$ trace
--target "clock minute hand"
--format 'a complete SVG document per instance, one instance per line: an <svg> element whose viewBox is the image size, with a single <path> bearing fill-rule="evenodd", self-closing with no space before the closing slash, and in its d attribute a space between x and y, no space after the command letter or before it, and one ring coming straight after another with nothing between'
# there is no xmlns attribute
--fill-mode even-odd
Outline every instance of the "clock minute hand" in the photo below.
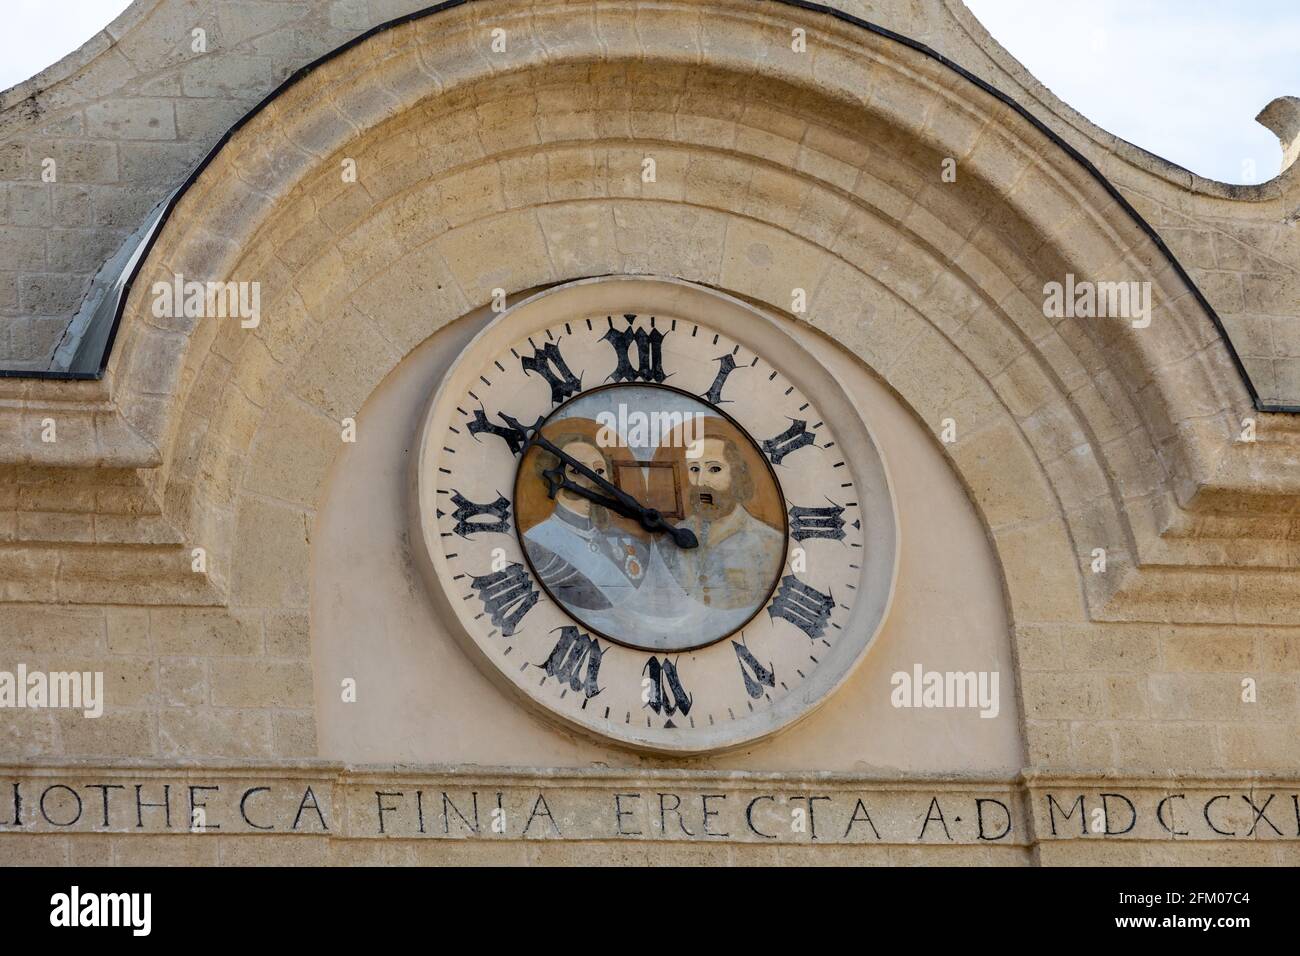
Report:
<svg viewBox="0 0 1300 956"><path fill-rule="evenodd" d="M533 428L528 444L535 444L547 451L610 494L613 500L628 511L613 509L641 523L642 527L651 532L662 532L668 534L677 546L684 549L698 548L698 540L690 529L677 527L669 523L659 511L645 507L635 498L597 474L585 465L564 452L542 435L539 428ZM579 491L580 495L599 504L606 504ZM566 484L574 491L579 487L566 480ZM548 477L548 485L555 487L552 479Z"/></svg>

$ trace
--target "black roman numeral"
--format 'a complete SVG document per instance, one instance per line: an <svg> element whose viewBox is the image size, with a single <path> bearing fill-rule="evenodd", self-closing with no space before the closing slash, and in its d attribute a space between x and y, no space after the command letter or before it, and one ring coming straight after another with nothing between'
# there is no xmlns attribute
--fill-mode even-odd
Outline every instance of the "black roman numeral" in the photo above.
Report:
<svg viewBox="0 0 1300 956"><path fill-rule="evenodd" d="M464 538L476 532L491 533L508 533L510 529L509 515L510 503L505 497L498 494L498 498L490 504L478 504L465 498L459 491L455 491L450 501L457 506L451 517L457 522L452 532ZM487 519L478 522L477 518Z"/></svg>
<svg viewBox="0 0 1300 956"><path fill-rule="evenodd" d="M520 563L511 563L505 570L471 578L471 586L482 602L493 623L506 637L514 634L523 618L539 600L540 594L532 585L531 579L526 569Z"/></svg>
<svg viewBox="0 0 1300 956"><path fill-rule="evenodd" d="M716 359L720 364L719 370L712 384L704 395L705 399L715 405L722 403L721 393L729 375L735 370L737 366L731 353L727 353Z"/></svg>
<svg viewBox="0 0 1300 956"><path fill-rule="evenodd" d="M567 683L572 691L583 693L586 698L593 698L601 692L598 683L598 674L603 652L597 641L574 626L570 625L559 628L560 637L544 664L537 665L545 670L548 677L554 677L562 683Z"/></svg>
<svg viewBox="0 0 1300 956"><path fill-rule="evenodd" d="M784 458L800 448L814 443L816 433L808 431L805 421L792 419L792 424L788 429L773 438L762 441L761 446L773 464L779 465Z"/></svg>
<svg viewBox="0 0 1300 956"><path fill-rule="evenodd" d="M687 694L680 680L676 666L668 657L662 660L651 656L643 669L643 674L649 682L649 695L645 703L657 714L670 717L679 710L685 716L689 714L693 701L692 695Z"/></svg>
<svg viewBox="0 0 1300 956"><path fill-rule="evenodd" d="M800 581L794 575L786 575L783 579L777 593L768 607L770 618L783 618L805 633L811 639L821 638L835 606L833 598Z"/></svg>
<svg viewBox="0 0 1300 956"><path fill-rule="evenodd" d="M732 640L732 644L738 658L746 691L751 698L756 699L764 695L764 686L771 688L775 686L775 675L771 667L763 667L744 644Z"/></svg>
<svg viewBox="0 0 1300 956"><path fill-rule="evenodd" d="M790 507L790 534L797 541L813 538L841 540L845 537L843 514L845 508L833 504L828 507L814 507L794 506Z"/></svg>
<svg viewBox="0 0 1300 956"><path fill-rule="evenodd" d="M476 436L485 433L495 435L506 442L512 454L518 454L527 441L527 433L524 427L515 419L503 413L498 412L498 416L506 425L498 425L488 421L484 411L481 407L475 411L473 416L466 426L469 432ZM543 419L540 415L534 428L539 426Z"/></svg>
<svg viewBox="0 0 1300 956"><path fill-rule="evenodd" d="M625 382L642 381L661 384L666 377L663 367L662 344L665 337L663 332L656 328L648 332L644 328L632 329L631 324L637 317L633 314L625 314L629 327L623 330L618 330L611 326L601 339L610 343L616 353L617 367L608 379L614 382ZM631 352L635 345L635 362Z"/></svg>
<svg viewBox="0 0 1300 956"><path fill-rule="evenodd" d="M556 343L549 342L542 348L536 348L533 356L521 356L521 364L526 373L534 372L543 376L550 386L552 403L557 404L574 395L582 388L580 378L574 376L564 360Z"/></svg>

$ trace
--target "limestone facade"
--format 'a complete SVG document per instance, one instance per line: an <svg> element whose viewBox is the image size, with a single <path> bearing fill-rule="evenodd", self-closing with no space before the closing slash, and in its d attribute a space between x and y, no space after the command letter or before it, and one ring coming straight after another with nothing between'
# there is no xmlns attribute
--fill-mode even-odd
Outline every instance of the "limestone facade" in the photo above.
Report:
<svg viewBox="0 0 1300 956"><path fill-rule="evenodd" d="M49 370L96 272L169 193L184 184L134 278L101 379L0 378L0 669L103 671L109 696L104 716L0 708L0 860L70 862L379 861L1185 863L1294 864L1300 856L1299 425L1283 407L1300 405L1300 187L1294 166L1260 188L1210 184L1090 127L1020 69L954 0L813 8L771 0L474 0L420 11L415 2L137 0L101 38L0 100L0 354L14 371ZM949 502L913 532L939 562L944 530L966 558L933 583L924 561L911 568L917 610L897 622L898 641L961 643L965 629L920 618L925 590L980 606L972 625L1008 663L1009 736L927 758L872 752L854 736L890 733L906 711L869 721L847 704L750 751L677 762L591 745L483 697L484 719L520 723L513 745L386 747L373 715L352 738L336 711L336 662L361 643L319 613L326 596L356 616L377 579L333 580L319 542L345 540L336 516L362 509L385 468L399 469L402 422L502 288L510 301L578 278L629 273L672 277L729 293L789 322L897 423L897 452ZM1044 317L1043 286L1068 275L1150 283L1152 323ZM156 317L149 290L177 276L261 284L261 323ZM339 434L346 419L394 444L367 470ZM477 694L424 700L432 727ZM789 830L788 807L814 805L822 830ZM222 829L186 832L200 804ZM509 824L498 834L487 823L499 800ZM57 182L40 181L44 157L58 160ZM407 581L398 548L386 580ZM194 29L206 30L207 53L190 52ZM293 71L330 54L265 99Z"/></svg>

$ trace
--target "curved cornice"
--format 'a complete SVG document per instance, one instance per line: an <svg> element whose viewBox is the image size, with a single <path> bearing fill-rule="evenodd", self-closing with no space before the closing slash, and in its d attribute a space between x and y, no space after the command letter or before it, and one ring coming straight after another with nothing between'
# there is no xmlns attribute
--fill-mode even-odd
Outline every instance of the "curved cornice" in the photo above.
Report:
<svg viewBox="0 0 1300 956"><path fill-rule="evenodd" d="M1189 289L1216 330L1256 410L1266 412L1297 413L1300 407L1263 402L1219 315L1154 228L1141 215L1093 163L1040 118L1005 92L923 43L833 7L807 0L760 0L833 18L908 48L928 58L1005 104L1078 164L1112 197L1119 209L1143 231ZM130 258L133 263L113 313L103 355L95 372L39 374L17 372L14 377L77 379L102 377L110 359L130 291L177 204L237 132L291 88L330 61L371 38L406 24L481 0L446 0L437 4L379 24L296 71L237 122L217 142L165 204L158 227L145 236L143 252ZM998 59L1010 75L1022 74L1038 87L1034 95L1049 94L1001 48L960 4L946 0L953 16L976 41ZM114 22L112 30L128 29L146 17L148 0L138 0ZM1066 115L1095 139L1101 131L1059 101L1053 101L1059 113ZM97 42L93 41L65 60L74 59ZM1215 184L1227 190L1237 189L1226 184ZM1136 153L1151 155L1130 146Z"/></svg>

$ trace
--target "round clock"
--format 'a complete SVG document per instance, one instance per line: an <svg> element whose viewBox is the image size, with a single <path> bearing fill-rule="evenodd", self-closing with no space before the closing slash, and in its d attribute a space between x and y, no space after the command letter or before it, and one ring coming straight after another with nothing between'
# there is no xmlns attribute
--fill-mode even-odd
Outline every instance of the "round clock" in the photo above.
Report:
<svg viewBox="0 0 1300 956"><path fill-rule="evenodd" d="M426 415L413 470L414 537L442 617L485 672L554 719L605 739L655 752L698 753L746 744L776 732L811 712L843 683L872 642L889 608L897 566L897 522L885 466L861 414L833 376L774 320L729 296L676 280L615 276L569 283L527 299L500 315L469 344L439 386Z"/></svg>

